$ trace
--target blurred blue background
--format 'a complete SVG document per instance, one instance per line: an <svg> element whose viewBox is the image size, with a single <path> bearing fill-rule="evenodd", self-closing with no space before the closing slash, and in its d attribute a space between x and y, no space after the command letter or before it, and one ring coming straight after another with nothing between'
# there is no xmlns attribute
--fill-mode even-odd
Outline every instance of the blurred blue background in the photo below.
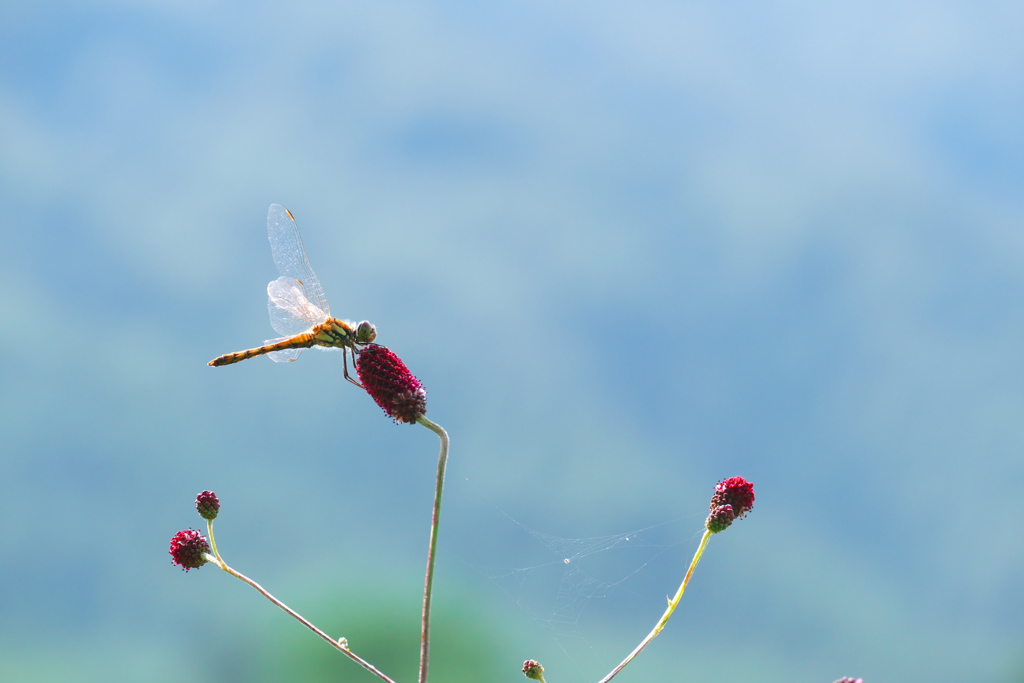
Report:
<svg viewBox="0 0 1024 683"><path fill-rule="evenodd" d="M755 482L758 498L752 515L713 540L673 621L619 680L827 681L854 674L868 681L1024 681L1024 535L1020 530L1024 468L1024 11L1020 3L400 2L7 2L0 7L0 199L7 208L0 249L0 679L5 681L372 680L240 583L211 567L183 574L166 555L174 531L201 523L191 504L199 490L214 489L224 502L216 537L227 560L402 681L412 680L437 440L423 428L393 425L365 394L342 380L340 355L309 351L294 365L258 359L214 370L207 360L270 339L264 288L275 276L264 225L272 201L292 209L336 316L371 322L429 389L429 414L453 436L437 581L434 680L519 680L524 658L543 661L550 683L598 680L654 625L696 547L714 482L737 473Z"/></svg>

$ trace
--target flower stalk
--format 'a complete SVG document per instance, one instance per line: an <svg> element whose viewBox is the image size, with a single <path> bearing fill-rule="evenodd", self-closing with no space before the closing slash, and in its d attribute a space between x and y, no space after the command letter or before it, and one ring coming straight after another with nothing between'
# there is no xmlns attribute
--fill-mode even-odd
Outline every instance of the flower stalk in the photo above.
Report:
<svg viewBox="0 0 1024 683"><path fill-rule="evenodd" d="M186 571L211 562L227 573L251 586L262 595L339 651L365 669L387 683L395 683L392 679L368 662L351 651L345 638L334 639L281 601L253 580L229 566L223 559L218 550L213 531L213 521L219 510L219 501L212 491L204 491L197 499L197 509L202 517L206 519L209 541L198 532L191 529L180 531L172 538L170 552L174 564L181 566Z"/></svg>
<svg viewBox="0 0 1024 683"><path fill-rule="evenodd" d="M753 484L740 477L733 477L717 483L710 505L711 512L705 522L705 530L697 550L674 597L668 600L668 605L662 616L651 631L626 658L598 683L607 683L613 678L627 665L661 632L678 605L698 563L702 556L712 535L725 529L735 520L745 515L752 508L754 500Z"/></svg>
<svg viewBox="0 0 1024 683"><path fill-rule="evenodd" d="M340 638L336 640L317 627L273 595L259 584L226 564L221 557L218 555L209 559L227 573L248 584L270 601L302 624L337 650L355 662L363 668L387 683L395 683L393 680L370 663L357 655L349 649L346 639ZM212 520L208 523L212 529Z"/></svg>
<svg viewBox="0 0 1024 683"><path fill-rule="evenodd" d="M419 676L419 683L426 683L429 662L430 618L437 542L445 473L449 447L449 437L444 429L420 414L416 422L435 432L440 440L440 450L437 469L434 502L432 514L431 528L425 577L421 627L421 646Z"/></svg>
<svg viewBox="0 0 1024 683"><path fill-rule="evenodd" d="M377 344L369 344L359 351L356 362L356 369L363 387L374 400L396 423L419 424L436 433L440 440L440 451L438 460L425 579L421 620L421 641L419 683L426 683L429 666L430 622L438 533L445 474L450 442L446 431L426 417L426 392L419 381L408 369L402 360L388 348Z"/></svg>
<svg viewBox="0 0 1024 683"><path fill-rule="evenodd" d="M667 609L652 630L628 656L607 675L599 683L606 683L613 678L627 665L661 632L678 605L689 581L703 553L712 534L711 530L705 530L699 546L692 560L684 578L674 597L669 600Z"/></svg>

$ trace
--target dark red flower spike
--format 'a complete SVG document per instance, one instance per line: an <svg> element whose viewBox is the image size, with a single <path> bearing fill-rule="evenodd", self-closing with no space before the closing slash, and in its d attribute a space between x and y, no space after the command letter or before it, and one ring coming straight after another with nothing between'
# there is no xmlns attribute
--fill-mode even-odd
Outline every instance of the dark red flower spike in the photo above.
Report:
<svg viewBox="0 0 1024 683"><path fill-rule="evenodd" d="M398 423L414 423L426 413L426 393L418 379L412 375L401 359L385 346L370 344L359 351L356 363L356 368L360 381L365 389L379 406Z"/></svg>

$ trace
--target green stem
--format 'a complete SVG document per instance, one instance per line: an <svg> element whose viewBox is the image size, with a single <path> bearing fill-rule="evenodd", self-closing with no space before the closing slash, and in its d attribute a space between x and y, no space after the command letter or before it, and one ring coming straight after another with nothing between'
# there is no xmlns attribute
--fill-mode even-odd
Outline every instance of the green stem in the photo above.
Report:
<svg viewBox="0 0 1024 683"><path fill-rule="evenodd" d="M213 529L213 522L212 518L207 520L208 529L208 533L210 544L218 564L224 564L217 549L216 543L214 538Z"/></svg>
<svg viewBox="0 0 1024 683"><path fill-rule="evenodd" d="M679 603L687 585L703 553L712 534L706 529L685 576L674 597L669 601L667 609L653 629L627 657L598 683L606 683L614 677L648 645L661 631Z"/></svg>
<svg viewBox="0 0 1024 683"><path fill-rule="evenodd" d="M433 431L439 436L441 444L437 470L435 496L433 510L425 580L421 628L421 647L419 677L419 683L426 683L427 678L429 655L429 627L437 540L445 471L449 447L449 437L443 428L424 417L420 416L416 422Z"/></svg>
<svg viewBox="0 0 1024 683"><path fill-rule="evenodd" d="M224 571L250 585L265 597L327 642L361 666L387 683L395 682L371 664L349 650L345 639L335 640L275 597L256 582L227 565L217 553L216 557L208 555L207 557ZM212 522L208 522L208 528L211 532L211 545L216 553L212 537Z"/></svg>

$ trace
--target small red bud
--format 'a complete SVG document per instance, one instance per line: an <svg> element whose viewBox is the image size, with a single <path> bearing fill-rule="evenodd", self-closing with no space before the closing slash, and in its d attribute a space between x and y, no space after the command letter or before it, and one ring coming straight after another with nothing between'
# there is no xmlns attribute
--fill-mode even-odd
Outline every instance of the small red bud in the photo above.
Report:
<svg viewBox="0 0 1024 683"><path fill-rule="evenodd" d="M726 504L713 508L705 523L706 528L713 533L719 533L729 526L737 518L731 505Z"/></svg>
<svg viewBox="0 0 1024 683"><path fill-rule="evenodd" d="M522 671L527 678L544 682L543 674L545 668L538 662L534 660L525 660Z"/></svg>
<svg viewBox="0 0 1024 683"><path fill-rule="evenodd" d="M218 514L220 505L219 499L213 491L202 491L197 497L196 502L196 507L201 517L207 520L212 520L216 518Z"/></svg>

